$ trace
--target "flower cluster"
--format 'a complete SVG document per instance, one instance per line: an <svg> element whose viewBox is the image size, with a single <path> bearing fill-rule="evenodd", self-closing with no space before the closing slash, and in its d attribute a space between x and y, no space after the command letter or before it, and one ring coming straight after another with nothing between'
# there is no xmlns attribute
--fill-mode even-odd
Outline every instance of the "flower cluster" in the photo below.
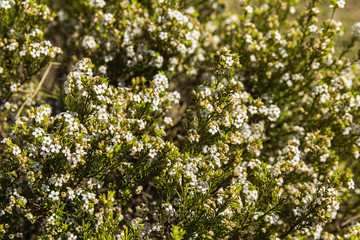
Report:
<svg viewBox="0 0 360 240"><path fill-rule="evenodd" d="M0 20L2 23L0 27L0 77L1 81L0 94L0 117L1 121L0 128L4 129L8 128L7 122L14 117L15 113L19 110L21 104L33 93L26 91L34 87L34 83L29 82L32 78L37 76L41 68L45 66L58 55L62 52L60 48L53 46L49 40L44 40L44 32L48 27L48 23L53 20L53 16L48 6L41 4L37 1L30 0L24 1L14 1L0 1Z"/></svg>
<svg viewBox="0 0 360 240"><path fill-rule="evenodd" d="M86 231L81 224L86 217L93 220L95 227L100 229L104 227L102 223L94 220L105 218L108 210L115 211L115 209L107 209L108 202L104 200L101 189L107 185L101 176L104 171L108 176L118 180L117 186L130 183L126 188L111 187L115 192L108 191L107 195L113 194L111 202L117 206L116 214L124 214L124 221L129 223L135 219L132 213L127 213L126 202L130 205L132 193L141 194L141 184L146 174L140 167L150 170L157 167L165 159L171 159L169 155L162 152L169 148L173 152L176 148L170 143L162 140L164 129L167 125L159 113L165 114L171 105L178 101L179 96L178 92L167 92L168 86L168 80L162 73L158 73L151 82L139 79L144 85L141 89L117 88L108 85L106 79L92 76L92 65L89 59L84 59L77 64L65 81L66 105L68 111L52 116L50 106L44 106L32 109L31 118L23 117L18 120L9 137L2 141L7 147L6 153L9 157L8 166L22 166L18 176L22 179L16 184L5 181L0 185L8 190L2 196L10 200L2 210L2 216L12 218L12 212L16 209L24 219L31 216L33 221L43 224L43 232L53 231L53 235L71 234L76 232L76 236L84 235ZM68 222L69 228L67 233L61 233L61 226L56 223L62 220ZM33 201L20 195L36 189L40 191L33 196ZM47 199L37 207L25 204L27 202L37 201L37 197ZM91 166L90 176L77 175L76 172L81 171ZM53 213L38 215L38 207L44 210L49 208L53 209ZM15 225L6 231L20 231L25 225ZM65 204L67 211L74 213L66 217L61 215ZM25 202L21 206L13 203L11 199L21 199ZM51 173L47 171L48 166L57 170ZM101 147L94 152L90 152L94 146ZM18 144L23 144L24 148L20 149ZM36 180L41 175L41 181ZM79 203L81 208L77 209Z"/></svg>
<svg viewBox="0 0 360 240"><path fill-rule="evenodd" d="M59 37L66 36L62 32L73 35L71 39L64 41L63 49L71 49L75 44L80 47L81 54L73 57L77 59L84 57L90 57L95 64L102 67L99 73L110 77L112 81L122 82L137 76L136 72L141 72L144 77L150 78L159 70L170 70L178 75L184 72L195 74L197 70L195 66L197 62L204 61L204 51L201 47L201 30L198 22L194 16L195 11L183 11L175 4L165 1L153 1L154 6L149 9L145 5L135 4L130 1L123 1L119 4L107 4L103 1L80 1L81 11L77 11L79 4L74 4L71 9L65 4L56 5L56 10L59 14L51 30ZM66 24L70 17L73 22L70 27ZM187 69L182 67L187 64Z"/></svg>

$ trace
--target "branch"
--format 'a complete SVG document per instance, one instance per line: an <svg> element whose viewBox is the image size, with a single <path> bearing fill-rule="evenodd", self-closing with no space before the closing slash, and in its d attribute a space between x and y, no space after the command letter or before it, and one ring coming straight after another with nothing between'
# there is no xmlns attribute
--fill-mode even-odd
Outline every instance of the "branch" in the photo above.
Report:
<svg viewBox="0 0 360 240"><path fill-rule="evenodd" d="M15 117L16 120L20 115L24 108L27 103L37 95L46 79L51 69L54 65L58 66L62 64L58 62L51 62L47 68L41 80L36 89L32 95L32 96L26 99L20 108Z"/></svg>
<svg viewBox="0 0 360 240"><path fill-rule="evenodd" d="M360 214L358 214L354 216L344 222L340 224L340 227L343 228L352 223L353 221L358 219L359 217L360 219Z"/></svg>
<svg viewBox="0 0 360 240"><path fill-rule="evenodd" d="M316 204L315 205L312 209L310 209L308 213L302 217L291 226L288 231L283 234L281 238L282 239L289 235L290 234L294 231L300 228L299 227L298 225L302 226L304 221L308 218L307 217L319 206Z"/></svg>

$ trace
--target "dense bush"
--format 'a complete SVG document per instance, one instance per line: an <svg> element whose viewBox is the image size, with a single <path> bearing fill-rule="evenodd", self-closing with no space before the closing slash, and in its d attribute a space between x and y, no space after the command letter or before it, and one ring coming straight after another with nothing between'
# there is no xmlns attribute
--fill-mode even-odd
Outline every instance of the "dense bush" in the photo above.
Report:
<svg viewBox="0 0 360 240"><path fill-rule="evenodd" d="M360 37L360 22L352 27L353 37L347 45L335 47L335 41L343 31L341 22L335 20L338 9L345 7L345 0L331 0L332 16L326 21L318 20L320 0L311 0L304 12L296 13L297 0L238 0L239 11L230 10L221 0L140 0L136 1L104 0L57 1L53 0L0 0L0 132L2 140L0 146L0 238L6 239L285 239L360 239L360 189L356 188L360 182L360 91L360 55L350 58L348 54Z"/></svg>

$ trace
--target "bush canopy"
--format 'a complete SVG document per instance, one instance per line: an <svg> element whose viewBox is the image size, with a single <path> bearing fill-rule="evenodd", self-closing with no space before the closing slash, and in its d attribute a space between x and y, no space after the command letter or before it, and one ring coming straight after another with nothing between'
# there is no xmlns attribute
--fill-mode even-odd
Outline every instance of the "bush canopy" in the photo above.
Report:
<svg viewBox="0 0 360 240"><path fill-rule="evenodd" d="M343 45L336 44L343 33L342 23L336 20L336 11L344 11L345 0L327 0L331 15L327 20L319 19L321 0L310 0L305 10L297 8L298 0L237 0L232 9L222 0L23 0L0 0L0 239L102 239L106 240L165 239L230 239L308 240L313 239L360 239L360 137L360 52L356 44L360 37L360 23L353 24L351 38Z"/></svg>

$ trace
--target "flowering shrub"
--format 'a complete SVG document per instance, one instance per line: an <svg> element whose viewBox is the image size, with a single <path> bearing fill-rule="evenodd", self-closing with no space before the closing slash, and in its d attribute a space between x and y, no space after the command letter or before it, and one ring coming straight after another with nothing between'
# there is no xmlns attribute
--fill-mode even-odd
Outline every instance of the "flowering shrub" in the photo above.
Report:
<svg viewBox="0 0 360 240"><path fill-rule="evenodd" d="M61 52L61 49L53 46L49 40L44 40L44 34L47 30L49 23L53 20L54 16L51 12L48 6L32 0L24 1L0 0L0 16L1 20L0 29L0 74L1 78L0 97L0 114L1 128L8 128L6 122L9 118L13 118L14 112L19 109L17 102L24 99L24 92L28 89L34 87L29 83L32 78L38 74L41 68L45 66Z"/></svg>
<svg viewBox="0 0 360 240"><path fill-rule="evenodd" d="M318 0L312 0L304 12L296 14L296 0L257 1L238 0L239 12L234 12L219 0L199 1L146 0L142 1L93 0L85 1L24 1L0 0L0 73L2 85L0 92L1 140L0 149L0 235L2 239L272 239L360 239L359 207L360 157L360 107L359 58L348 56L360 35L359 22L352 27L353 37L347 45L335 52L335 40L343 30L341 22L335 20L335 12L345 7L345 0L328 1L333 13L330 19L321 22L317 17L320 12ZM55 82L58 86L45 92L39 91L53 64L62 65Z"/></svg>

